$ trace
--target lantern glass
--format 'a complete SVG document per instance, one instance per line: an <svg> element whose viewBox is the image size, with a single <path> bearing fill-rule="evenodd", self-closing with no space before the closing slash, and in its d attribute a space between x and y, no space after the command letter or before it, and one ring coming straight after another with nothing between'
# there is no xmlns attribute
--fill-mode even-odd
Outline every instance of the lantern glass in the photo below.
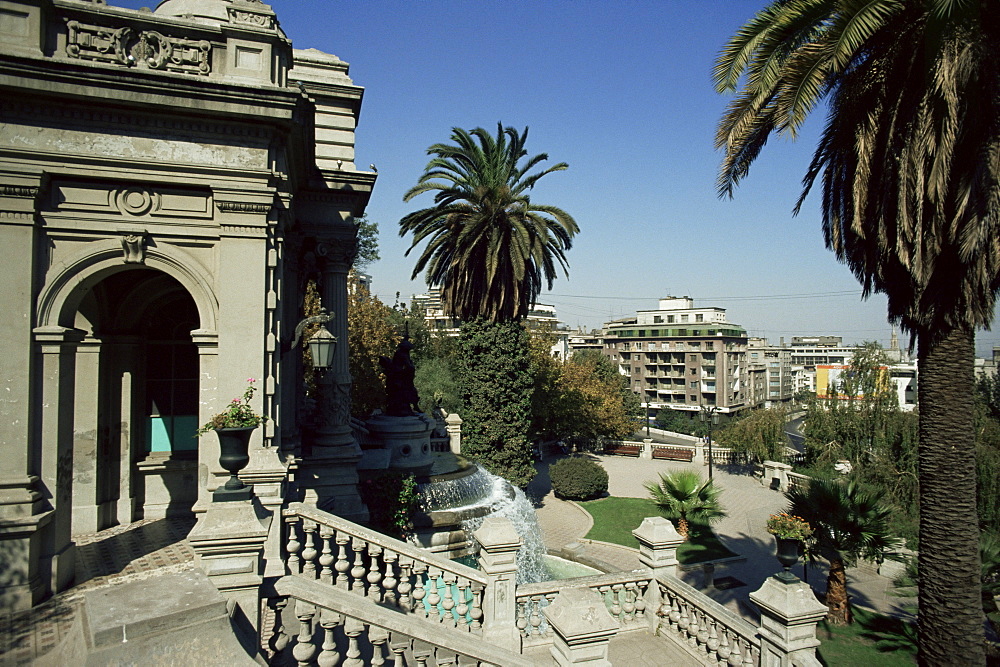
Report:
<svg viewBox="0 0 1000 667"><path fill-rule="evenodd" d="M321 326L309 339L308 344L313 363L313 367L318 370L325 370L333 366L333 363L337 340L325 327Z"/></svg>

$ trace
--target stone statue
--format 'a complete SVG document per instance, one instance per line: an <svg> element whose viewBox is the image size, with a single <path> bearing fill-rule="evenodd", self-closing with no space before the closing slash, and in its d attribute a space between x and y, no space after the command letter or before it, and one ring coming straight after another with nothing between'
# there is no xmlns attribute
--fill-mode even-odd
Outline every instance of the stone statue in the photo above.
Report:
<svg viewBox="0 0 1000 667"><path fill-rule="evenodd" d="M418 410L419 399L414 384L415 366L410 357L410 351L414 346L406 334L398 345L392 359L384 356L380 357L380 363L386 375L387 406L385 414L392 416L413 416Z"/></svg>

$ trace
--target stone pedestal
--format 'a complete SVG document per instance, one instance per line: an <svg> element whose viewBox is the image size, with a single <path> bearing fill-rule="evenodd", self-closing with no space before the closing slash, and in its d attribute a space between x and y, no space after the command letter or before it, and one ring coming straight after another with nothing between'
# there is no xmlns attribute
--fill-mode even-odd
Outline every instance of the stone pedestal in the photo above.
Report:
<svg viewBox="0 0 1000 667"><path fill-rule="evenodd" d="M428 466L433 462L430 444L430 436L435 427L434 420L421 413L410 416L401 416L379 415L368 420L365 425L372 437L382 444L385 449L389 451L389 464L391 468L403 470Z"/></svg>
<svg viewBox="0 0 1000 667"><path fill-rule="evenodd" d="M462 420L457 414L453 413L447 416L445 420L447 433L448 433L450 450L452 453L457 455L461 453L461 428Z"/></svg>
<svg viewBox="0 0 1000 667"><path fill-rule="evenodd" d="M672 522L663 517L646 517L632 533L640 543L639 554L640 564L653 570L654 582L647 588L645 599L647 609L655 610L659 609L662 601L658 581L668 577L675 578L679 562L676 556L677 547L685 540L676 530ZM656 613L646 614L650 624L650 632L655 634L659 626L660 618Z"/></svg>
<svg viewBox="0 0 1000 667"><path fill-rule="evenodd" d="M789 487L789 482L787 474L792 470L792 466L784 463L772 461L764 461L763 468L762 484L776 490L783 492L787 491Z"/></svg>
<svg viewBox="0 0 1000 667"><path fill-rule="evenodd" d="M653 440L649 438L646 438L642 440L643 444L642 449L640 454L640 458L648 460L652 460L652 444Z"/></svg>
<svg viewBox="0 0 1000 667"><path fill-rule="evenodd" d="M287 474L285 463L279 459L277 450L273 447L250 447L250 461L247 467L239 473L240 479L252 488L253 495L258 499L267 516L279 516L285 493ZM280 533L281 521L270 521L269 531L264 544L264 577L280 576L284 575L284 564L281 558Z"/></svg>
<svg viewBox="0 0 1000 667"><path fill-rule="evenodd" d="M553 646L550 650L554 660L561 667L584 664L593 667L612 667L608 658L609 639L617 632L618 624L607 610L604 601L598 593L589 588L571 588L563 590L543 612L554 632Z"/></svg>
<svg viewBox="0 0 1000 667"><path fill-rule="evenodd" d="M196 554L196 563L225 598L238 605L244 618L235 617L236 622L244 621L253 629L260 628L260 586L263 580L264 560L264 547L273 517L262 506L255 497L249 500L211 503L189 535L188 540Z"/></svg>
<svg viewBox="0 0 1000 667"><path fill-rule="evenodd" d="M790 667L794 665L820 665L815 656L815 648L821 643L816 637L816 625L827 613L826 606L817 601L810 587L797 578L781 579L774 576L767 578L759 590L750 593L750 599L760 608L761 616L759 631L761 642L760 666L765 667Z"/></svg>
<svg viewBox="0 0 1000 667"><path fill-rule="evenodd" d="M483 638L495 645L520 653L521 647L521 637L516 625L516 557L522 542L509 519L492 516L485 518L480 528L472 534L480 544L479 562L481 571L490 578L483 599L484 624Z"/></svg>

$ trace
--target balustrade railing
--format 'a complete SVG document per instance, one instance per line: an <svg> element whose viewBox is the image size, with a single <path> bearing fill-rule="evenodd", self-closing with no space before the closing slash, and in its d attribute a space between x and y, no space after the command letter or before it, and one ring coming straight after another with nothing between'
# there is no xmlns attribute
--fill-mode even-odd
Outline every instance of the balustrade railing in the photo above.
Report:
<svg viewBox="0 0 1000 667"><path fill-rule="evenodd" d="M443 625L479 634L483 627L482 600L488 580L481 572L297 502L284 511L286 566L290 574L305 577Z"/></svg>
<svg viewBox="0 0 1000 667"><path fill-rule="evenodd" d="M609 612L619 623L619 633L634 630L649 630L650 624L647 615L653 611L648 609L646 598L647 592L653 580L649 570L633 571L521 585L516 589L516 624L522 638L523 645L527 647L551 643L555 637L541 610L553 603L561 590L569 587L588 587L601 595Z"/></svg>
<svg viewBox="0 0 1000 667"><path fill-rule="evenodd" d="M377 605L372 601L332 587L316 587L314 582L286 576L275 585L279 597L272 600L276 620L267 643L272 659L279 654L292 657L298 665L343 665L347 667L360 667L364 665L414 665L418 667L461 666L527 666L532 664L517 654L486 643L479 638L438 626L430 626L416 618Z"/></svg>
<svg viewBox="0 0 1000 667"><path fill-rule="evenodd" d="M671 637L707 659L710 664L733 667L757 667L760 663L760 641L757 628L707 596L676 578L658 581L661 602L657 614L661 619L659 627L660 633Z"/></svg>

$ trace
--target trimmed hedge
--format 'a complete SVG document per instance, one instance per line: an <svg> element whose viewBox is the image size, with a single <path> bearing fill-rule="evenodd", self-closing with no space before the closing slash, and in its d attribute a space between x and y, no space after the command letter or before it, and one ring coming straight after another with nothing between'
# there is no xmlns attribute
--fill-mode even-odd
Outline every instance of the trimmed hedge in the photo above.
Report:
<svg viewBox="0 0 1000 667"><path fill-rule="evenodd" d="M589 458L581 457L572 457L559 460L549 467L549 473L552 487L557 497L572 500L587 500L599 497L605 494L608 489L608 474L599 463Z"/></svg>

